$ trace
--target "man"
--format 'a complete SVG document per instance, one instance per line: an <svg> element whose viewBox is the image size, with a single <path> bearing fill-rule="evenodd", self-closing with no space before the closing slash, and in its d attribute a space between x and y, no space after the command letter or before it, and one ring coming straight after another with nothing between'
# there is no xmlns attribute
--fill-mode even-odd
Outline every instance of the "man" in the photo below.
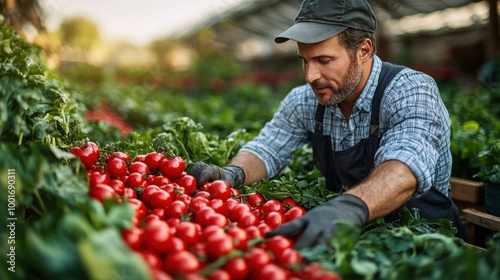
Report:
<svg viewBox="0 0 500 280"><path fill-rule="evenodd" d="M346 191L323 205L309 211L302 217L273 230L269 235L301 236L295 245L298 249L319 243L328 244L336 230L335 221L341 220L360 226L371 220L382 217L391 220L398 218L398 212L404 204L409 208L418 207L423 218L449 218L458 230L458 236L465 240L466 236L456 207L450 198L449 180L452 162L450 150L450 121L447 110L442 102L437 85L431 77L411 69L384 63L375 54L375 40L376 20L372 9L365 0L304 0L293 26L274 39L277 44L290 40L297 41L298 57L302 60L307 84L294 89L286 96L272 120L267 123L256 138L244 145L229 165L223 168L198 162L193 165L190 171L198 180L199 184L218 179L226 180L231 185L248 184L275 176L291 159L294 151L308 141L312 144L315 163L326 178L328 189L339 191L346 186Z"/></svg>

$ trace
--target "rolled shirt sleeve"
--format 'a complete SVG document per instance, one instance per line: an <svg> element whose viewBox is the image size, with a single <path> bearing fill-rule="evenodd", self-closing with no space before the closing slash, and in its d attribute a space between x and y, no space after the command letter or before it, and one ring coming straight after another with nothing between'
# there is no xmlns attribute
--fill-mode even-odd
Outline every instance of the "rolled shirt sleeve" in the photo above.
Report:
<svg viewBox="0 0 500 280"><path fill-rule="evenodd" d="M450 143L450 120L448 112L441 99L437 85L431 77L415 71L405 71L394 79L382 101L381 116L381 129L384 131L380 146L375 157L375 165L390 160L397 160L406 164L412 171L419 183L414 197L418 197L424 194L433 186L449 197L449 179L452 161L449 147Z"/></svg>

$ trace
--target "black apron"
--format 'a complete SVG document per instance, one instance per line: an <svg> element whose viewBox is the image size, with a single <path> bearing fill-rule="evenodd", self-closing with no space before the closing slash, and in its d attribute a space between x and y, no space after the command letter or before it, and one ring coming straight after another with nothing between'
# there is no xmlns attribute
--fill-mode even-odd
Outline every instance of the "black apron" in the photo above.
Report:
<svg viewBox="0 0 500 280"><path fill-rule="evenodd" d="M354 186L367 177L370 172L374 167L374 160L375 154L379 146L381 136L379 132L379 112L381 100L386 87L396 74L400 72L404 67L383 62L381 73L379 79L377 88L372 101L372 109L370 125L370 137L361 140L354 146L348 149L340 151L333 151L330 135L323 135L323 123L325 106L318 104L315 119L315 132L309 132L308 138L311 143L313 150L313 155L316 166L322 173L326 180L326 185L327 189L337 192L341 192L343 188L348 188ZM459 215L458 209L450 198L439 191L433 186L426 194L418 198L410 200L403 205L409 209L418 208L421 218L432 219L448 218L458 230L456 236L467 241L467 236ZM383 218L389 222L398 219L401 208L399 208Z"/></svg>

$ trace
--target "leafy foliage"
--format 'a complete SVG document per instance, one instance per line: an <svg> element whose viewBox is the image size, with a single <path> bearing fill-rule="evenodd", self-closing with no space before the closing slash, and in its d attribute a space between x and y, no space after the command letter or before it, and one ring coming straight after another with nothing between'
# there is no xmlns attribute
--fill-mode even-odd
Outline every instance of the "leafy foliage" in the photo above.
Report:
<svg viewBox="0 0 500 280"><path fill-rule="evenodd" d="M80 126L81 117L78 113L78 103L72 97L59 80L47 73L40 60L41 54L40 49L25 42L1 20L0 25L0 74L0 138L1 142L16 143L21 146L30 141L38 141L65 146L73 142L75 136L81 136Z"/></svg>
<svg viewBox="0 0 500 280"><path fill-rule="evenodd" d="M0 163L0 178L7 183L8 170L15 170L15 207L14 212L17 219L15 231L16 266L15 279L27 279L29 275L38 275L37 279L66 278L70 275L75 279L90 279L105 273L108 279L119 276L123 269L129 275L143 279L149 277L145 264L126 247L119 235L118 228L131 227L130 220L133 215L133 210L129 205L113 202L103 205L89 197L85 170L74 156L46 143L32 143L27 147L32 155L28 156L23 151L10 144L0 144L0 152L2 156ZM7 185L1 184L0 200L5 202L9 193ZM7 211L1 211L0 218L7 221ZM4 252L9 248L7 242L2 242L1 247ZM7 240L8 232L2 231L1 238ZM1 279L12 279L12 275L3 277L0 273ZM2 261L6 257L4 253Z"/></svg>
<svg viewBox="0 0 500 280"><path fill-rule="evenodd" d="M405 208L399 220L391 223L379 222L360 229L349 224L338 222L338 233L332 238L332 247L320 246L304 249L300 252L310 261L319 262L330 269L337 271L346 279L485 279L498 274L498 270L495 266L498 262L498 258L492 256L498 251L497 244L492 243L492 248L484 252L468 246L462 241L454 236L454 230L448 220L430 220L420 219L417 212L412 213ZM484 259L484 254L490 259Z"/></svg>

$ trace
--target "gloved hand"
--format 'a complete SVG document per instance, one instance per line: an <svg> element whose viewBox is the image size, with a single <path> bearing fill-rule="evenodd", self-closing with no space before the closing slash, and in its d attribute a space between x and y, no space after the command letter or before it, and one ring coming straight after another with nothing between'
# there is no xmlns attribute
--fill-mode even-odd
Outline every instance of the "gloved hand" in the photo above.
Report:
<svg viewBox="0 0 500 280"><path fill-rule="evenodd" d="M196 178L199 187L203 186L207 182L211 182L217 180L222 180L228 183L232 187L239 185L244 183L245 179L245 174L243 169L237 166L227 166L222 168L216 165L212 164L206 164L200 161L193 164L188 173Z"/></svg>
<svg viewBox="0 0 500 280"><path fill-rule="evenodd" d="M282 235L292 237L298 234L302 233L299 239L295 244L297 250L318 244L322 244L327 246L331 246L331 238L336 231L336 227L335 222L341 220L352 224L359 227L363 225L367 222L369 214L369 210L364 201L353 195L347 194L342 194L332 199L324 204L309 211L301 217L297 218L266 234L266 237L271 237L277 235Z"/></svg>

